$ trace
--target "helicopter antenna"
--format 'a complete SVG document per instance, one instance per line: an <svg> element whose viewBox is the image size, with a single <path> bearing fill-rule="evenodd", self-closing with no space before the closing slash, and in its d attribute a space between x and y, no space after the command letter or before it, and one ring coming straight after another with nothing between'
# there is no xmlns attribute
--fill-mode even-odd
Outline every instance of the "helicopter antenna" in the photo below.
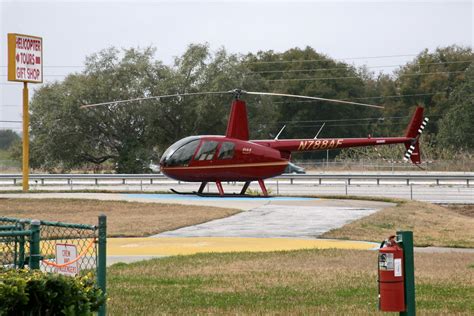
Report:
<svg viewBox="0 0 474 316"><path fill-rule="evenodd" d="M274 139L274 140L278 140L278 138L283 131L285 129L286 125L284 125Z"/></svg>
<svg viewBox="0 0 474 316"><path fill-rule="evenodd" d="M315 136L314 139L317 139L320 133L324 127L326 123L327 122L324 122L319 130Z"/></svg>

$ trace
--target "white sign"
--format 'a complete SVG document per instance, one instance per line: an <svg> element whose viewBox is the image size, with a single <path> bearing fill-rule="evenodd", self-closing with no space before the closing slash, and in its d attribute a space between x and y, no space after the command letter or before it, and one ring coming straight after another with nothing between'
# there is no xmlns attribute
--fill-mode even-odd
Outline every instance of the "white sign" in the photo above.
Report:
<svg viewBox="0 0 474 316"><path fill-rule="evenodd" d="M61 265L65 264L72 261L77 258L77 249L75 245L71 244L56 244L56 264ZM68 265L61 267L56 268L56 272L62 274L71 276L75 276L79 273L79 269L78 260Z"/></svg>
<svg viewBox="0 0 474 316"><path fill-rule="evenodd" d="M401 277L402 275L402 263L401 258L396 258L398 259L394 259L394 276L397 277Z"/></svg>
<svg viewBox="0 0 474 316"><path fill-rule="evenodd" d="M394 260L393 253L379 253L379 268L380 270L393 271L394 269Z"/></svg>
<svg viewBox="0 0 474 316"><path fill-rule="evenodd" d="M37 83L43 83L43 58L42 53L43 47L42 38L28 35L16 34L10 33L8 36L8 81L15 81Z"/></svg>

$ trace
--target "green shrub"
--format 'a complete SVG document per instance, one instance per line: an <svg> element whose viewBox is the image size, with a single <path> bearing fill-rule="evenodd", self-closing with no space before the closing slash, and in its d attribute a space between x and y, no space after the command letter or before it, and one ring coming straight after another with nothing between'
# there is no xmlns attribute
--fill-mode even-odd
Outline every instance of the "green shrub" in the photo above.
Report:
<svg viewBox="0 0 474 316"><path fill-rule="evenodd" d="M38 270L0 270L0 316L7 315L89 315L98 310L100 306L105 300L103 293L95 284L94 279L91 274L77 277L70 277L57 274L48 273L44 273Z"/></svg>

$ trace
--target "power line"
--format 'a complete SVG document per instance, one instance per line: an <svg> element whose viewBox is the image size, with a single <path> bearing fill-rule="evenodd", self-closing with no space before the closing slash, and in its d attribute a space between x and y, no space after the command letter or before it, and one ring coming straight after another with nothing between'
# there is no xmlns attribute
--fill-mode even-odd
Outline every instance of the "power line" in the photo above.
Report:
<svg viewBox="0 0 474 316"><path fill-rule="evenodd" d="M410 94L395 95L381 96L365 97L355 98L352 99L375 99L392 98L396 98L418 96L427 96L432 95L445 94L445 92L436 92L434 93L428 93Z"/></svg>
<svg viewBox="0 0 474 316"><path fill-rule="evenodd" d="M254 74L287 73L310 72L314 72L330 70L346 69L349 67L345 66L339 66L341 67L324 68L310 69L280 70L258 71L253 71L250 73ZM462 61L442 62L430 63L426 63L419 66L430 65L440 65L449 64L470 63L474 61L474 60L470 60L466 61ZM391 65L366 66L365 68L369 68L369 69L373 68L396 67L403 66L407 64L393 64Z"/></svg>
<svg viewBox="0 0 474 316"><path fill-rule="evenodd" d="M305 59L295 60L291 60L269 61L263 61L249 62L245 62L243 63L250 64L265 64L284 63L288 63L309 62L328 61L329 57L328 58L314 59L309 59L303 60ZM344 60L348 60L369 59L377 59L386 58L405 57L416 56L419 54L406 54L402 55L384 55L378 56L356 57L336 58L334 59Z"/></svg>
<svg viewBox="0 0 474 316"><path fill-rule="evenodd" d="M0 85L6 85L11 86L15 85L16 86L21 87L23 86L19 84L20 82L15 83L11 82L13 83L7 82L2 82L4 83L0 83ZM41 83L34 83L35 86L43 85L48 83L49 82L45 82Z"/></svg>
<svg viewBox="0 0 474 316"><path fill-rule="evenodd" d="M356 57L352 57L336 58L339 59L346 60L369 59L393 58L396 57L405 57L416 56L419 54L406 54L402 55L382 55L378 56ZM314 60L308 59L310 60L304 60L282 61L274 61L244 62L248 64L269 63L281 63L302 62L306 62L323 61L328 59L312 59ZM82 65L45 65L42 67L47 68L82 68L86 66ZM9 66L5 65L0 65L0 68L6 68Z"/></svg>
<svg viewBox="0 0 474 316"><path fill-rule="evenodd" d="M342 77L330 77L308 78L292 78L280 79L276 79L264 80L267 82L271 82L292 81L303 81L326 80L330 80L353 79L361 79L361 77L357 76L344 76ZM413 76L429 75L434 74L446 74L463 73L466 71L462 70L464 71L452 71L430 72L421 73L409 74L404 74L398 75L398 77ZM0 83L0 85L18 85L15 83ZM48 82L45 82L41 83L36 84L38 85L42 85L47 83Z"/></svg>
<svg viewBox="0 0 474 316"><path fill-rule="evenodd" d="M264 80L267 82L272 82L291 81L304 81L325 80L330 80L351 79L362 79L361 77L357 76L346 76L344 77L331 77L309 78L294 78L282 79L278 79ZM397 77L413 76L417 76L435 74L448 74L459 73L463 73L466 71L448 71L444 72L429 72L425 73L407 74L402 74Z"/></svg>
<svg viewBox="0 0 474 316"><path fill-rule="evenodd" d="M346 101L357 100L377 99L394 98L410 97L421 96L430 96L434 95L445 94L445 92L437 92L433 93L429 93L409 94L394 95L382 96L360 97L352 98L345 98L340 100L348 100ZM311 103L318 102L320 101L306 100L293 100L291 101L276 101L272 103L277 104L299 103ZM21 105L7 104L2 104L4 105L0 105L0 106L7 107L21 107Z"/></svg>
<svg viewBox="0 0 474 316"><path fill-rule="evenodd" d="M337 119L317 120L313 120L293 121L279 121L274 123L285 123L289 124L296 123L314 123L333 122L337 122L358 121L368 121L372 120L379 121L377 120L396 119L403 119L411 117L412 116L395 116L391 117L386 117L368 118L348 119Z"/></svg>
<svg viewBox="0 0 474 316"><path fill-rule="evenodd" d="M53 65L47 66L49 65L43 65L43 68L83 68L86 66L82 65L78 66L70 65L63 65L65 66L57 65ZM9 66L5 65L0 65L0 68L6 68Z"/></svg>
<svg viewBox="0 0 474 316"><path fill-rule="evenodd" d="M258 71L251 71L250 74L261 74L282 73L315 72L330 70L347 69L347 66L342 66L338 67L325 68L309 69L300 69L280 70ZM430 65L440 65L451 64L470 63L474 61L474 60L467 60L465 61L453 61L441 62L425 63L421 66ZM405 64L393 64L389 65L366 66L365 68L371 69L374 68L378 68L397 67L407 65ZM62 77L70 75L71 73L65 74L44 74L43 77ZM1 74L0 77L7 77L7 74ZM70 67L75 67L74 65Z"/></svg>
<svg viewBox="0 0 474 316"><path fill-rule="evenodd" d="M283 73L293 73L316 72L330 70L347 69L347 66L342 66L340 67L325 68L311 69L299 69L279 70L257 71L252 71L246 74L260 74ZM467 60L465 61L452 61L448 62L426 63L422 65L441 65L450 64L469 63L474 61L474 60ZM367 67L364 67L370 69L375 68L382 68L397 67L407 65L405 64L393 64L391 65L365 66ZM66 74L44 74L43 77L66 77L72 73ZM46 68L73 68L84 67L86 66L43 66ZM298 60L301 61L317 61L315 60ZM0 77L6 77L9 75L3 74ZM340 77L343 78L356 78L354 77ZM320 78L322 79L329 80L329 78ZM358 57L355 57L351 59L358 59ZM5 85L5 83L0 83L1 85ZM271 63L269 62L261 62L264 63ZM6 66L0 66L1 67L8 67ZM287 61L281 61L282 63ZM286 62L291 62L290 60ZM279 80L278 78L274 80Z"/></svg>
<svg viewBox="0 0 474 316"><path fill-rule="evenodd" d="M369 121L383 122L387 124L391 122L385 122L387 120L401 120L413 117L409 115L407 116L398 116L384 117L368 118L346 119L332 119L310 120L305 120L297 121L293 120L289 121L265 122L253 122L256 124L285 124L308 123L323 123L332 122L330 123L339 122L350 122L365 121L368 123L372 123ZM432 118L436 117L440 117L440 115L431 115L428 117ZM334 126L330 124L326 126ZM317 126L319 125L314 125Z"/></svg>
<svg viewBox="0 0 474 316"><path fill-rule="evenodd" d="M64 77L69 75L73 73L68 73L70 74L43 74L43 77ZM9 75L3 74L1 75L0 76L2 77L6 77Z"/></svg>
<svg viewBox="0 0 474 316"><path fill-rule="evenodd" d="M416 96L427 96L432 95L445 94L445 92L437 92L433 93L429 93L409 94L396 95L380 96L364 97L350 98L340 99L343 100L355 100L374 99L397 98L406 97L411 96L409 97ZM306 100L294 100L290 101L280 101L272 102L276 104L299 103L311 103L316 102L318 101Z"/></svg>
<svg viewBox="0 0 474 316"><path fill-rule="evenodd" d="M358 123L360 124L328 124L324 126L327 127L339 127L358 126L369 126L366 124L362 124ZM389 122L377 127L382 127L390 125L391 126L407 125L406 123L400 122ZM307 128L318 127L322 125L320 124L316 124L318 125L299 125L293 126L290 128ZM376 126L371 126L374 127Z"/></svg>

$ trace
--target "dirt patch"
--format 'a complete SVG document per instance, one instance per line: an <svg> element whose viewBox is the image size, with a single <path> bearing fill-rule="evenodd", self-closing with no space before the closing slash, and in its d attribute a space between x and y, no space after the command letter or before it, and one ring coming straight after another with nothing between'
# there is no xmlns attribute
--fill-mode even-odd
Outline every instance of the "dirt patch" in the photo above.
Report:
<svg viewBox="0 0 474 316"><path fill-rule="evenodd" d="M474 217L465 214L470 214L471 210L453 210L449 208L422 202L402 202L393 207L386 208L376 213L348 224L338 229L332 230L322 235L321 237L342 239L359 240L380 241L399 230L408 230L413 231L415 245L422 246L463 247L474 248Z"/></svg>
<svg viewBox="0 0 474 316"><path fill-rule="evenodd" d="M469 217L474 218L474 205L459 205L461 206L453 205L448 205L447 208L461 215L463 215Z"/></svg>
<svg viewBox="0 0 474 316"><path fill-rule="evenodd" d="M35 219L97 225L97 216L101 214L107 214L108 230L108 236L127 236L142 237L187 226L194 225L216 219L230 216L239 212L239 210L202 206L189 206L173 204L140 203L134 202L90 200L68 199L0 199L0 216Z"/></svg>

